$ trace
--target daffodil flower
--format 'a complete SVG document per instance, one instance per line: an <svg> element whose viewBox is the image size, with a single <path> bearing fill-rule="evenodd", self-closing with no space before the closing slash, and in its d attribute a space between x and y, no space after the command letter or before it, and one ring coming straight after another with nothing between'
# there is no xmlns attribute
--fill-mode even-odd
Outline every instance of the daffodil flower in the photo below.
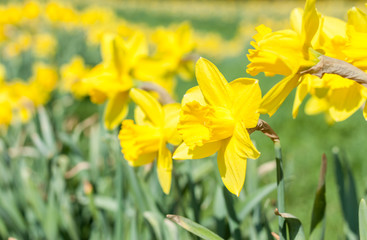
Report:
<svg viewBox="0 0 367 240"><path fill-rule="evenodd" d="M126 116L128 109L129 90L133 87L133 82L131 74L139 59L147 54L147 46L144 35L140 33L136 33L132 38L126 41L117 35L113 34L106 34L103 38L101 48L103 62L102 63L94 67L84 79L84 83L88 85L89 93L93 102L98 103L102 103L108 99L107 105L105 109L104 121L106 129L112 129L118 125Z"/></svg>
<svg viewBox="0 0 367 240"><path fill-rule="evenodd" d="M307 75L303 75L297 90L293 108L293 117L296 117L299 107L308 92L311 96L306 105L305 110L306 114L314 114L324 112L329 123L343 121L349 117L361 107L367 98L367 89L363 85L335 74L325 74L320 80L317 76ZM321 49L326 57L327 56L343 60L363 70L367 69L365 41L367 41L367 19L365 14L357 8L352 8L348 13L348 23L338 19L326 16L321 16L319 29L313 40L313 44L314 48ZM366 115L364 111L364 115L367 120Z"/></svg>
<svg viewBox="0 0 367 240"><path fill-rule="evenodd" d="M157 171L160 184L164 193L169 194L171 186L172 162L171 152L167 147L167 142L173 145L177 145L182 141L177 132L177 125L180 107L180 104L177 103L161 106L155 98L145 91L134 88L130 90L130 96L134 102L138 105L135 115L135 123L131 120L123 120L122 127L119 136L122 152L125 158L131 166L141 166L152 162L157 158Z"/></svg>
<svg viewBox="0 0 367 240"><path fill-rule="evenodd" d="M246 172L246 164L247 158L256 159L260 154L251 141L247 128L252 128L256 126L259 118L259 114L257 110L261 100L261 92L257 80L246 78L240 78L228 83L224 77L213 63L201 57L196 64L196 76L199 86L192 88L184 95L178 128L179 133L181 134L184 142L177 148L174 154L174 159L197 159L207 157L218 151L217 161L220 174L223 182L229 191L238 196L243 186Z"/></svg>
<svg viewBox="0 0 367 240"><path fill-rule="evenodd" d="M62 88L66 91L70 91L75 97L80 98L85 96L88 95L89 90L88 88L88 84L83 83L82 79L83 79L86 74L88 73L89 69L85 66L84 61L80 56L76 56L69 63L62 65L60 71L62 82Z"/></svg>
<svg viewBox="0 0 367 240"><path fill-rule="evenodd" d="M270 116L274 114L292 90L297 87L300 81L300 70L314 66L319 61L317 57L321 55L312 49L312 40L318 29L319 23L319 17L315 7L315 0L308 0L301 18L298 13L292 18L293 22L297 22L301 21L302 25L292 24L294 26L299 26L294 29L290 29L274 32L269 28L262 25L257 28L258 34L254 35L255 42L250 43L255 49L249 51L248 58L251 62L247 67L247 72L252 75L256 75L260 72L265 72L266 75L274 75L276 74L285 75L286 77L274 86L264 97L259 108L259 113L268 113Z"/></svg>

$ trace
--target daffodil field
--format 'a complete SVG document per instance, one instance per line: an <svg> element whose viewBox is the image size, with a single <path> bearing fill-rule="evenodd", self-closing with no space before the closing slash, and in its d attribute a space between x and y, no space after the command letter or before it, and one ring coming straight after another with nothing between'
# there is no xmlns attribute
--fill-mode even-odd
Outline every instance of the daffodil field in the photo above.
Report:
<svg viewBox="0 0 367 240"><path fill-rule="evenodd" d="M367 240L367 136L367 5L362 2L338 1L329 2L312 0L298 1L84 1L18 1L2 0L0 4L0 239L155 239L159 240L192 239L336 239Z"/></svg>

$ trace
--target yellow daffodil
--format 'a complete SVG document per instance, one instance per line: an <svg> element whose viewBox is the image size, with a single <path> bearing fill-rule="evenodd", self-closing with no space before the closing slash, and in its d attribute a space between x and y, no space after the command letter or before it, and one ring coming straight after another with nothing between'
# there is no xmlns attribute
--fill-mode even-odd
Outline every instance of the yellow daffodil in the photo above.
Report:
<svg viewBox="0 0 367 240"><path fill-rule="evenodd" d="M305 110L307 114L314 114L320 112L324 112L329 123L336 121L343 121L349 117L360 108L366 100L366 88L358 83L334 74L326 74L320 79L315 76L306 75L302 77L302 80L297 89L296 96L293 108L293 117L296 117L299 106L308 92L312 97L307 103ZM324 16L321 17L321 24L318 33L313 41L316 48L321 49L325 55L346 61L363 70L367 70L366 53L366 48L364 42L367 41L367 30L363 37L363 32L357 32L367 28L363 27L367 20L365 14L358 9L354 8L348 11L348 23L335 18Z"/></svg>
<svg viewBox="0 0 367 240"><path fill-rule="evenodd" d="M261 92L257 80L246 78L240 78L228 83L216 66L204 58L200 58L196 64L196 76L199 86L190 89L185 95L182 101L182 107L178 129L184 141L177 149L174 154L174 159L195 159L207 157L218 151L217 161L220 174L223 182L229 191L238 196L244 183L246 171L246 164L247 158L257 159L260 154L251 141L247 128L252 128L256 126L259 118L259 114L257 110L261 100Z"/></svg>
<svg viewBox="0 0 367 240"><path fill-rule="evenodd" d="M106 34L103 38L101 47L102 59L102 63L94 67L86 76L84 82L89 85L89 93L93 102L98 103L102 103L108 99L104 117L106 129L112 129L118 125L126 116L128 108L128 99L129 91L133 86L133 82L132 75L134 67L138 64L139 59L146 55L148 50L144 35L140 33L136 33L133 37L126 41L117 35L113 34Z"/></svg>
<svg viewBox="0 0 367 240"><path fill-rule="evenodd" d="M306 1L305 9L296 9L292 11L291 18L292 29L274 32L262 25L257 28L258 34L254 35L255 42L251 42L255 49L250 51L248 57L251 62L248 66L247 72L253 75L263 72L267 75L273 75L278 74L286 76L283 80L276 84L264 97L259 109L259 113L267 113L273 115L291 91L297 87L293 108L293 117L297 116L300 105L308 93L312 96L311 103L322 102L323 110L333 121L343 121L356 111L365 101L365 88L357 83L333 74L326 74L320 80L317 76L301 75L301 71L311 67L317 63L321 54L313 50L316 49L325 55L346 61L364 69L364 59L361 55L364 51L355 44L353 49L348 37L354 29L347 31L348 26L344 21L334 18L320 15L315 8L315 0ZM313 104L308 104L306 113L313 113L320 112L320 108ZM354 19L362 19L363 15L357 11L353 11L348 14ZM361 48L365 41L359 41ZM360 25L364 22L353 20ZM353 52L359 53L351 57Z"/></svg>
<svg viewBox="0 0 367 240"><path fill-rule="evenodd" d="M257 28L258 33L254 37L255 42L251 43L255 49L249 51L248 58L251 62L247 67L247 72L253 75L263 72L267 75L274 75L276 74L285 75L286 77L274 86L264 97L259 109L259 113L267 113L272 116L292 90L298 86L300 76L299 72L303 69L311 67L317 63L319 54L312 50L311 42L318 29L319 23L319 17L315 7L315 0L308 0L302 13L301 18L299 14L294 14L292 18L292 26L296 29L290 29L274 32L270 29L262 25Z"/></svg>
<svg viewBox="0 0 367 240"><path fill-rule="evenodd" d="M167 70L170 72L187 72L186 68L188 63L189 65L194 61L187 59L186 61L184 58L187 54L191 53L195 47L195 43L193 40L191 28L189 24L184 23L175 30L174 31L161 28L154 33L152 37L153 42L157 45L157 50L154 57L160 59L164 62L162 67L168 68Z"/></svg>
<svg viewBox="0 0 367 240"><path fill-rule="evenodd" d="M7 126L11 123L12 119L12 111L11 104L9 100L9 95L7 89L4 85L5 85L5 68L4 66L0 64L0 126Z"/></svg>
<svg viewBox="0 0 367 240"><path fill-rule="evenodd" d="M89 91L88 86L88 85L81 80L85 77L89 70L84 64L84 59L78 56L72 59L70 63L66 64L61 67L61 73L62 85L64 90L69 91L75 96L78 98L82 97L87 95Z"/></svg>
<svg viewBox="0 0 367 240"><path fill-rule="evenodd" d="M46 33L40 33L42 34L37 34L35 37L34 46L33 50L36 55L37 56L41 57L45 57L54 55L56 50L57 42L54 36L50 34Z"/></svg>
<svg viewBox="0 0 367 240"><path fill-rule="evenodd" d="M181 140L177 132L177 125L180 107L180 104L167 104L162 107L155 98L145 91L133 88L130 92L130 96L134 102L138 105L135 115L136 124L131 120L124 120L119 135L120 142L124 156L131 166L141 166L152 162L157 158L157 169L159 181L163 191L167 194L170 192L171 184L172 162L171 154L170 150L166 147L167 143L178 145Z"/></svg>

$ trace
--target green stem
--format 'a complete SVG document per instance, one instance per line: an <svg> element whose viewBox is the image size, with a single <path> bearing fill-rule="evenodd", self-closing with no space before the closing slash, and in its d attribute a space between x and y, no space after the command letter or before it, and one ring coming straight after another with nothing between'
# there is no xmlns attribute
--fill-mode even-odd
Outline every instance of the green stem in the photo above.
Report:
<svg viewBox="0 0 367 240"><path fill-rule="evenodd" d="M118 204L118 210L115 214L115 238L116 240L124 238L123 237L123 202L122 204L123 198L123 172L122 159L117 159L116 162L116 184L117 188L116 197Z"/></svg>
<svg viewBox="0 0 367 240"><path fill-rule="evenodd" d="M284 177L283 166L282 157L281 146L279 141L274 141L274 145L276 161L277 179L277 207L280 213L284 213L285 211L285 207L284 194L285 190L284 183ZM279 228L279 236L281 240L286 239L286 231L285 222L284 218L283 218L279 216L278 218Z"/></svg>

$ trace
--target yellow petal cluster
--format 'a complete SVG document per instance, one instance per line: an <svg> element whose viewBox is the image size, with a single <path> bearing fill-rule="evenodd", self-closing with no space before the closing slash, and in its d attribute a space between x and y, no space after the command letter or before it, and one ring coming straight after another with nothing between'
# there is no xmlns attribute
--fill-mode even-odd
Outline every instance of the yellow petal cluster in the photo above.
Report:
<svg viewBox="0 0 367 240"><path fill-rule="evenodd" d="M326 113L331 122L345 120L361 107L366 100L366 88L357 83L333 74L326 74L320 79L314 76L300 74L300 72L316 64L321 53L325 55L343 60L350 63L363 70L367 69L365 42L367 38L366 25L366 15L358 9L354 8L349 11L347 23L339 19L319 14L316 10L314 0L306 2L305 9L294 9L291 14L291 24L292 28L275 32L262 25L257 28L258 33L254 36L253 49L249 51L248 57L251 63L248 65L247 72L253 75L263 72L267 75L279 74L287 76L274 86L264 97L259 109L259 113L267 113L273 115L293 88L297 88L293 109L293 117L297 116L301 104L307 94L312 95L305 109L307 114Z"/></svg>
<svg viewBox="0 0 367 240"><path fill-rule="evenodd" d="M43 63L36 63L33 67L33 73L28 82L23 82L22 80L16 79L10 82L5 82L5 68L0 65L0 102L1 108L0 115L0 125L8 125L16 121L26 122L29 120L35 110L35 108L46 103L50 97L50 93L54 90L57 84L58 78L56 70L52 67Z"/></svg>
<svg viewBox="0 0 367 240"><path fill-rule="evenodd" d="M257 79L241 78L228 83L224 77L213 63L201 57L196 64L196 76L199 86L192 88L184 95L178 128L179 133L181 134L184 142L178 147L174 154L174 159L195 159L207 157L218 151L217 161L220 174L223 182L229 191L238 196L244 183L246 170L246 164L247 158L257 159L260 154L251 141L247 129L255 127L258 121L259 115L257 111L261 98L261 93Z"/></svg>
<svg viewBox="0 0 367 240"><path fill-rule="evenodd" d="M124 120L119 135L120 142L124 156L131 166L141 166L152 162L157 158L157 171L160 184L164 193L169 194L171 186L172 164L172 159L170 150L165 146L169 143L177 145L182 141L177 132L178 115L180 108L180 104L169 104L161 106L156 99L147 92L134 88L130 90L130 96L138 107L135 113L135 122L132 120Z"/></svg>

